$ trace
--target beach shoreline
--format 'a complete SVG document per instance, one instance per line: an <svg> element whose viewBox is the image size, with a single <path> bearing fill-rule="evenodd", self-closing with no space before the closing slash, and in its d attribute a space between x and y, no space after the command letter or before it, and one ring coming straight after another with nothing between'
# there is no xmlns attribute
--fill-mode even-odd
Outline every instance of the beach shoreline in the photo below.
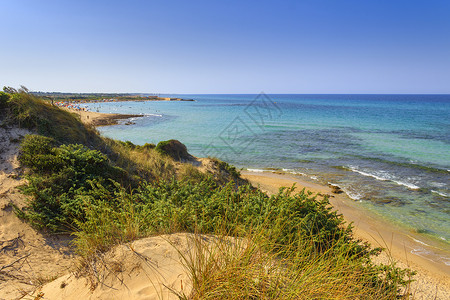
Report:
<svg viewBox="0 0 450 300"><path fill-rule="evenodd" d="M117 114L103 113L81 110L77 110L69 108L65 108L61 107L61 109L65 110L78 115L82 123L89 125L96 126L94 127L105 126L118 125L120 120L124 120L132 118L137 118L144 117L144 115L128 114ZM134 124L133 122L126 122L125 125L129 125Z"/></svg>
<svg viewBox="0 0 450 300"><path fill-rule="evenodd" d="M261 172L241 171L242 177L248 180L255 186L270 194L276 193L280 187L291 187L295 182L298 192L304 188L314 194L325 195L329 195L329 202L338 213L342 214L346 222L352 222L354 226L353 232L355 237L368 242L374 247L380 247L388 249L387 252L381 255L374 260L378 262L388 263L392 257L402 267L406 267L418 271L411 289L415 299L428 299L432 295L436 295L436 299L450 299L450 267L441 262L437 262L425 256L420 256L413 250L426 248L419 239L414 239L411 233L403 229L398 228L387 222L382 220L374 214L358 206L358 204L344 193L334 194L329 186L310 181L302 176L296 176L279 172Z"/></svg>

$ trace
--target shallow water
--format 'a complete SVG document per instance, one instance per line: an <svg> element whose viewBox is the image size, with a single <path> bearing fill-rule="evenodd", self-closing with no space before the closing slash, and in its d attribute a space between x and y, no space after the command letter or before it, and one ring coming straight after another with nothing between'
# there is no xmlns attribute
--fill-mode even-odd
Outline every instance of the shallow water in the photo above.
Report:
<svg viewBox="0 0 450 300"><path fill-rule="evenodd" d="M254 169L265 169L272 168L302 174L320 182L338 184L352 198L365 208L409 230L444 242L450 246L450 95L177 95L177 97L192 98L196 102L127 102L97 103L86 105L95 112L143 114L147 117L135 119L135 125L121 125L98 128L104 135L121 140L128 140L136 144L153 143L173 138L184 142L192 154L198 156L216 156L239 167Z"/></svg>

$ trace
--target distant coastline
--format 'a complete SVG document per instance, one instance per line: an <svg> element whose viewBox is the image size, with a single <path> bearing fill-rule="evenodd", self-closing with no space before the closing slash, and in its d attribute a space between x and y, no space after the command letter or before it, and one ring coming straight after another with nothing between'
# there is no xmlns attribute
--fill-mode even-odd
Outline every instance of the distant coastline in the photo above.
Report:
<svg viewBox="0 0 450 300"><path fill-rule="evenodd" d="M58 102L77 103L86 103L109 102L132 101L194 101L196 100L188 98L172 97L161 97L160 94L139 94L127 93L123 94L111 93L79 93L39 92L32 92L32 94L42 98L42 99L52 101L52 103Z"/></svg>

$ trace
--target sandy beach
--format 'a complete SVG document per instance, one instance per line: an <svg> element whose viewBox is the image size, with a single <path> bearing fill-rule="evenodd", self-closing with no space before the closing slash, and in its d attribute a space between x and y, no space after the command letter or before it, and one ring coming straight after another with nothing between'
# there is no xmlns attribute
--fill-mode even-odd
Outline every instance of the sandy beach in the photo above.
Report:
<svg viewBox="0 0 450 300"><path fill-rule="evenodd" d="M347 222L353 222L355 237L359 238L370 243L373 247L382 247L388 249L388 254L384 253L376 259L380 262L388 262L391 256L402 267L408 267L418 272L411 286L411 291L415 299L450 299L450 266L434 261L428 257L414 254L414 249L422 249L426 246L413 238L412 234L383 221L378 217L373 215L369 212L363 210L352 200L345 193L337 194L332 193L331 188L327 186L319 184L298 176L292 176L288 174L279 174L271 172L256 172L242 171L242 177L247 179L255 186L259 187L270 194L276 193L280 187L290 187L295 183L298 191L304 188L310 191L314 194L326 195L330 195L330 202L337 211L342 214ZM439 252L439 249L433 249L434 251Z"/></svg>
<svg viewBox="0 0 450 300"><path fill-rule="evenodd" d="M60 108L79 115L80 119L83 123L95 126L105 126L114 125L118 124L118 121L128 119L130 118L143 117L142 115L128 114L113 114L103 113L88 111L80 110L76 110L68 108ZM130 122L128 125L134 123Z"/></svg>

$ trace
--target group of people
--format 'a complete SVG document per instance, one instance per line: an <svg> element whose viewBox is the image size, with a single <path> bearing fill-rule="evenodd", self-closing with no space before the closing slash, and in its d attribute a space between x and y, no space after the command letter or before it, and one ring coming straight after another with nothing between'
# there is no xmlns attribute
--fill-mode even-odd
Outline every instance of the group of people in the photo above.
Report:
<svg viewBox="0 0 450 300"><path fill-rule="evenodd" d="M56 102L53 104L59 107L62 107L71 109L79 111L87 111L90 110L86 107L82 107L78 104L80 103L64 102Z"/></svg>

